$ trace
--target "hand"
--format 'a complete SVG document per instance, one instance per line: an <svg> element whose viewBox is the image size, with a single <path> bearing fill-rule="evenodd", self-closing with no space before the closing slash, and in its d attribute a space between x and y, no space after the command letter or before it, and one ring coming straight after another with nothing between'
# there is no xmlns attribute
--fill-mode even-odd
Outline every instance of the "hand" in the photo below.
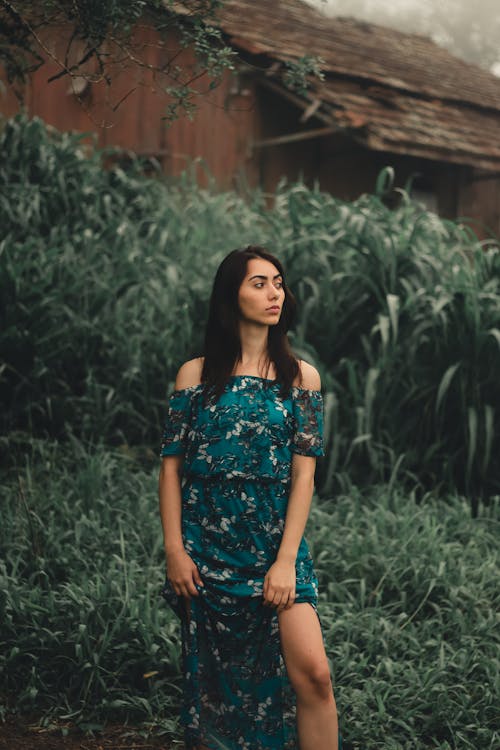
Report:
<svg viewBox="0 0 500 750"><path fill-rule="evenodd" d="M204 586L196 565L184 549L166 554L167 576L176 594L185 597L189 599L191 595L196 596L200 595L195 586L195 585Z"/></svg>
<svg viewBox="0 0 500 750"><path fill-rule="evenodd" d="M295 600L295 590L296 580L295 563L290 561L283 561L277 560L269 569L264 579L263 593L264 597L264 605L275 607L278 613L285 609L289 609L293 604Z"/></svg>

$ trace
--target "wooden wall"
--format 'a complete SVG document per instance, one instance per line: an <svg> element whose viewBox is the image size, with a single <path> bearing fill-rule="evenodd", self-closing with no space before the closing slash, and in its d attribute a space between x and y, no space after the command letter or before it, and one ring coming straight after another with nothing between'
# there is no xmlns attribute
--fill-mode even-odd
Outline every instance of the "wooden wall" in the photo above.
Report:
<svg viewBox="0 0 500 750"><path fill-rule="evenodd" d="M23 90L23 105L29 116L38 116L61 131L96 132L100 147L113 145L132 150L141 155L157 157L166 174L177 175L194 159L201 157L221 188L232 188L235 177L244 171L253 184L256 178L247 143L259 135L253 83L226 72L220 86L199 98L195 121L191 122L185 117L175 122L168 129L161 119L170 100L161 87L173 83L164 76L154 78L151 71L130 65L116 69L111 87L102 80L88 85L78 98L72 90L80 81L72 82L67 75L53 82L46 81L61 69L49 58L51 54L63 60L67 44L69 29L61 29L43 40L48 52L45 56L48 60L28 81ZM157 32L150 27L142 27L135 35L134 42L146 63L159 66L166 62L167 52L157 46ZM194 63L192 51L181 49L175 36L171 35L166 40L169 57L179 53L175 63L186 68ZM9 88L4 96L0 95L0 112L7 117L14 115L21 107ZM201 92L208 90L209 81L204 77L196 83ZM206 183L205 171L200 165L198 172L201 183ZM70 66L80 51L75 46L69 59ZM95 67L86 72L96 73Z"/></svg>
<svg viewBox="0 0 500 750"><path fill-rule="evenodd" d="M456 216L459 197L461 167L393 153L371 151L344 134L338 133L312 139L276 145L265 145L255 150L255 159L258 163L260 182L270 193L281 176L286 175L291 182L301 177L310 187L317 181L322 189L345 201L354 200L364 193L370 193L374 191L378 175L385 166L392 166L395 171L395 187L403 189L411 178L416 197L426 203L431 210L436 210L442 216L450 218ZM262 121L263 138L268 139L288 133L295 133L319 126L300 124L300 112L294 105L261 88L258 92L259 108L265 115ZM392 202L396 202L399 196L396 192L392 197Z"/></svg>
<svg viewBox="0 0 500 750"><path fill-rule="evenodd" d="M471 226L481 239L490 237L491 232L500 238L500 177L483 173L479 173L472 169L466 169L461 176L460 197L457 208L457 216L472 220Z"/></svg>

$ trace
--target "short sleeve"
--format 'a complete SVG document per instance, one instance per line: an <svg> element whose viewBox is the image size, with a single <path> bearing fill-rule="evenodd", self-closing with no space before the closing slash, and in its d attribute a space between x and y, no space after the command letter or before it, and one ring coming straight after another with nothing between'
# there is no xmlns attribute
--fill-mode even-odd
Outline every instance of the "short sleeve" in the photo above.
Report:
<svg viewBox="0 0 500 750"><path fill-rule="evenodd" d="M293 405L294 433L291 448L293 452L303 455L314 456L324 456L323 437L323 400L321 391L293 388Z"/></svg>
<svg viewBox="0 0 500 750"><path fill-rule="evenodd" d="M160 449L160 457L185 453L188 432L191 418L192 392L188 389L173 391L168 400L168 407Z"/></svg>

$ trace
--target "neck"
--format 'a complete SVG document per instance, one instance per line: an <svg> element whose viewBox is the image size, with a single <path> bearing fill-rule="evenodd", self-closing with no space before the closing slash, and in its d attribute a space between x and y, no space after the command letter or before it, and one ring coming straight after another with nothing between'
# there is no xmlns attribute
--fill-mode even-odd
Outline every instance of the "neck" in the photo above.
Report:
<svg viewBox="0 0 500 750"><path fill-rule="evenodd" d="M268 333L269 329L267 325L260 325L244 321L240 321L239 329L241 348L241 356L239 363L242 368L254 368L258 369L259 365L264 363L268 350Z"/></svg>

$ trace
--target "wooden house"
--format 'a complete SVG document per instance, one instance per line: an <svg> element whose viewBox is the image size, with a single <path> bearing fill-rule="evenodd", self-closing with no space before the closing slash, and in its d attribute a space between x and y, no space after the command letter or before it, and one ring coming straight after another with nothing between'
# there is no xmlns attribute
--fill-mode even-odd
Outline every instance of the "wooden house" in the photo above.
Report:
<svg viewBox="0 0 500 750"><path fill-rule="evenodd" d="M428 39L349 18L328 18L299 0L226 0L216 20L227 42L238 54L237 70L226 73L220 86L201 97L194 121L183 118L167 129L161 119L168 100L149 73L125 68L117 71L110 88L102 80L79 87L65 77L46 83L57 69L47 54L47 63L32 75L22 93L25 109L61 130L97 131L99 146L115 145L158 160L166 173L176 175L199 156L222 189L234 187L242 180L271 192L282 175L294 181L298 176L345 200L374 189L375 179L382 166L394 166L398 186L412 177L415 194L444 217L468 217L481 237L492 231L500 234L500 79L482 69L458 59ZM308 55L321 57L324 81L314 80L305 95L289 89L283 81L288 63ZM158 67L166 56L165 47L155 43L161 37L154 27L143 22L135 33L147 60ZM63 29L44 37L45 50L63 57L69 32ZM8 117L20 107L9 88L0 98L0 112ZM193 61L192 52L179 49L179 62L184 65ZM180 43L171 34L167 44L170 54Z"/></svg>

